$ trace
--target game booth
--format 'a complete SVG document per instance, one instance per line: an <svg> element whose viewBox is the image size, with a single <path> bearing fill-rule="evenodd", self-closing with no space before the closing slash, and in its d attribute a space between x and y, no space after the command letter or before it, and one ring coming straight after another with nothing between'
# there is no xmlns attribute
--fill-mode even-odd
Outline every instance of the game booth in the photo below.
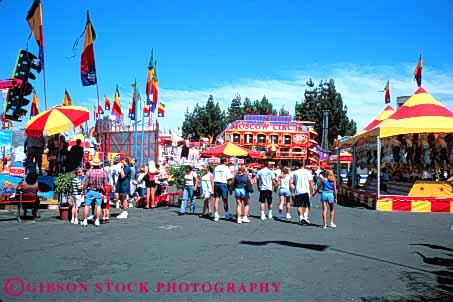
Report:
<svg viewBox="0 0 453 302"><path fill-rule="evenodd" d="M381 211L438 212L453 213L453 185L445 180L453 174L453 113L446 107L436 100L424 89L420 87L396 112L391 106L387 106L373 121L359 133L340 144L340 148L351 147L353 156L352 169L352 185L341 184L339 191L343 198L352 199L374 209ZM366 181L362 186L358 184L355 177L359 166L368 168L370 172Z"/></svg>

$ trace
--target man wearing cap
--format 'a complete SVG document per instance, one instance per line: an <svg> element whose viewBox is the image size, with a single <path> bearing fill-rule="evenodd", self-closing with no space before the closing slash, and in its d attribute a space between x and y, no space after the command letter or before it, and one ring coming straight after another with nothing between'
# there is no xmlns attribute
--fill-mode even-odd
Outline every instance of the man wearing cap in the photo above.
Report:
<svg viewBox="0 0 453 302"><path fill-rule="evenodd" d="M88 225L87 220L89 209L94 201L96 210L95 215L95 226L100 226L99 218L101 214L102 197L102 193L105 186L109 184L108 176L105 170L101 168L102 162L99 158L95 158L90 162L91 168L87 172L84 179L82 186L82 192L85 196L84 219L81 224L83 227Z"/></svg>

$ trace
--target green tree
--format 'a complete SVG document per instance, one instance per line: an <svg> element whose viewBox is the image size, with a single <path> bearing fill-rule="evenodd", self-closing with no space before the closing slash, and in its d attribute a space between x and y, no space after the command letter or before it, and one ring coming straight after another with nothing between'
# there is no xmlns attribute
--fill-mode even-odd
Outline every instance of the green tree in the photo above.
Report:
<svg viewBox="0 0 453 302"><path fill-rule="evenodd" d="M227 124L236 120L243 119L244 113L244 109L242 106L241 97L238 93L234 99L232 99L230 106L227 111L228 111Z"/></svg>
<svg viewBox="0 0 453 302"><path fill-rule="evenodd" d="M281 106L283 107L281 107L279 112L278 115L283 116L289 116L290 114L290 112L286 110L284 105Z"/></svg>
<svg viewBox="0 0 453 302"><path fill-rule="evenodd" d="M212 95L210 95L207 101L205 106L199 106L197 103L192 113L191 114L187 108L185 118L182 129L184 137L193 140L198 140L202 136L207 137L211 135L216 135L220 132L224 130L226 126L226 119L225 112L221 110L219 103L215 103Z"/></svg>
<svg viewBox="0 0 453 302"><path fill-rule="evenodd" d="M333 79L325 82L321 81L316 89L312 79L309 79L302 103L296 102L295 109L295 118L299 120L311 121L315 122L314 127L316 132L322 137L322 128L323 110L329 110L329 126L328 139L329 145L332 145L337 135L346 136L355 135L357 128L355 121L351 119L347 116L347 106L343 105L342 95L336 90L335 83Z"/></svg>
<svg viewBox="0 0 453 302"><path fill-rule="evenodd" d="M278 112L274 109L272 104L266 96L264 95L260 102L259 100L257 100L254 101L253 106L253 112L255 112L255 114L262 115L276 115L277 113Z"/></svg>
<svg viewBox="0 0 453 302"><path fill-rule="evenodd" d="M253 112L253 106L251 101L250 98L246 97L245 98L243 104L243 108L244 114L252 114Z"/></svg>

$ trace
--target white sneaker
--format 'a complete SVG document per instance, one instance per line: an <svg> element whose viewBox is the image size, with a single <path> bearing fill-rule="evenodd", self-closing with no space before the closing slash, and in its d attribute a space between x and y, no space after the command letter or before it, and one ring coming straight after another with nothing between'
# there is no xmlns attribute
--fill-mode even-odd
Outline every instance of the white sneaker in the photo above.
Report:
<svg viewBox="0 0 453 302"><path fill-rule="evenodd" d="M134 204L133 203L129 203L128 207L131 208L135 207L134 206Z"/></svg>
<svg viewBox="0 0 453 302"><path fill-rule="evenodd" d="M88 226L87 219L85 219L81 222L81 226L87 227Z"/></svg>
<svg viewBox="0 0 453 302"><path fill-rule="evenodd" d="M218 213L215 213L214 217L214 221L217 222L219 221L219 217Z"/></svg>
<svg viewBox="0 0 453 302"><path fill-rule="evenodd" d="M310 219L309 221L308 217L307 215L304 219L307 224L311 224Z"/></svg>
<svg viewBox="0 0 453 302"><path fill-rule="evenodd" d="M74 220L74 224L78 224L79 222L78 218L75 218Z"/></svg>
<svg viewBox="0 0 453 302"><path fill-rule="evenodd" d="M96 219L94 223L94 224L97 228L100 224L99 219Z"/></svg>
<svg viewBox="0 0 453 302"><path fill-rule="evenodd" d="M124 211L119 215L116 217L119 219L127 219L128 217L128 212Z"/></svg>
<svg viewBox="0 0 453 302"><path fill-rule="evenodd" d="M74 224L75 222L75 220L73 216L71 219L71 224Z"/></svg>
<svg viewBox="0 0 453 302"><path fill-rule="evenodd" d="M336 228L336 224L332 223L330 225L331 228Z"/></svg>
<svg viewBox="0 0 453 302"><path fill-rule="evenodd" d="M324 224L323 229L327 229L327 225L325 225Z"/></svg>
<svg viewBox="0 0 453 302"><path fill-rule="evenodd" d="M268 217L269 219L273 219L273 216L271 212L269 212Z"/></svg>
<svg viewBox="0 0 453 302"><path fill-rule="evenodd" d="M261 220L266 220L266 216L263 212L263 214L261 214Z"/></svg>
<svg viewBox="0 0 453 302"><path fill-rule="evenodd" d="M241 217L239 216L237 219L237 223L239 224L243 224L241 223L243 222Z"/></svg>
<svg viewBox="0 0 453 302"><path fill-rule="evenodd" d="M87 219L88 220L92 220L96 217L94 215L90 215Z"/></svg>
<svg viewBox="0 0 453 302"><path fill-rule="evenodd" d="M249 223L250 221L247 216L243 216L242 221L244 223Z"/></svg>
<svg viewBox="0 0 453 302"><path fill-rule="evenodd" d="M286 215L286 219L291 219L292 218L290 214L291 213L287 213Z"/></svg>

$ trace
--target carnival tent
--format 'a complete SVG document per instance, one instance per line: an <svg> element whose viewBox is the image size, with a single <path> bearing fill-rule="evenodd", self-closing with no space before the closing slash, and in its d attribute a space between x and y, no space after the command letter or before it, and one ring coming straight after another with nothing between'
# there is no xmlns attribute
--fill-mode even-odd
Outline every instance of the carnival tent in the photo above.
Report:
<svg viewBox="0 0 453 302"><path fill-rule="evenodd" d="M378 137L382 138L404 134L421 133L453 133L453 113L446 107L436 100L424 89L421 86L400 108L376 127L360 135L357 135L356 141L360 138L365 136L372 137Z"/></svg>
<svg viewBox="0 0 453 302"><path fill-rule="evenodd" d="M346 142L342 143L341 144L342 148L344 146L349 146L355 144L358 140L359 139L363 137L371 130L379 126L383 121L387 119L395 112L394 108L390 105L387 105L382 112L357 134L349 138Z"/></svg>
<svg viewBox="0 0 453 302"><path fill-rule="evenodd" d="M217 146L207 150L202 153L202 157L223 156L232 156L236 157L247 156L254 158L257 158L262 157L260 153L249 149L238 146L230 142L227 142L227 143Z"/></svg>

